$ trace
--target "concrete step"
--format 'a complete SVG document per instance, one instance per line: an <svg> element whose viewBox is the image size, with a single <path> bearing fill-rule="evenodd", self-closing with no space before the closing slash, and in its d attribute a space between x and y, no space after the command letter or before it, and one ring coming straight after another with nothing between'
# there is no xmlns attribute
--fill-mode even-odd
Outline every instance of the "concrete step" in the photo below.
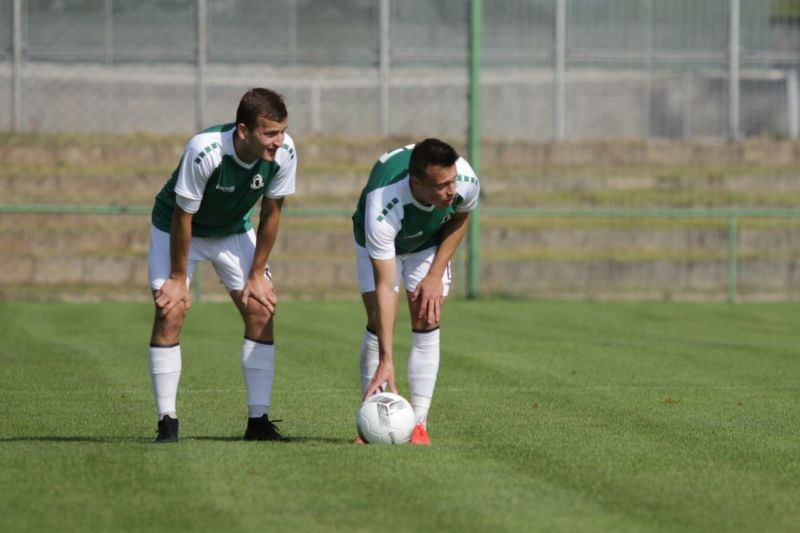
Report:
<svg viewBox="0 0 800 533"><path fill-rule="evenodd" d="M729 230L725 221L688 220L684 221L644 220L629 221L531 220L514 221L485 219L481 236L481 282L487 294L545 297L559 295L672 297L725 295L728 274ZM0 297L28 298L40 296L49 298L102 297L122 298L123 293L137 299L147 294L147 253L150 221L146 215L52 215L4 214L0 216L0 254L4 262L0 274ZM348 219L288 218L284 220L270 262L281 293L294 298L306 298L357 295L352 235ZM752 287L753 294L786 296L800 289L800 219L740 221L737 242L741 288ZM199 279L204 295L226 298L209 264L203 266ZM458 284L463 284L465 268L461 256L454 265Z"/></svg>
<svg viewBox="0 0 800 533"><path fill-rule="evenodd" d="M561 253L566 256L602 257L614 253L634 257L638 254L651 256L655 252L695 254L704 251L711 253L728 253L729 223L724 219L693 219L671 220L642 218L628 219L516 218L512 219L483 217L481 239L483 254L500 257L529 257L531 251ZM6 213L0 215L0 256L7 258L15 257L82 256L139 255L146 254L149 244L149 215L90 215ZM285 216L272 254L276 256L305 257L349 256L352 250L351 222L348 217L312 218ZM752 219L739 220L738 245L739 253L796 253L800 248L800 218Z"/></svg>
<svg viewBox="0 0 800 533"><path fill-rule="evenodd" d="M702 139L676 140L671 139L551 142L547 141L508 141L500 139L484 139L482 143L482 162L485 167L549 166L598 166L675 165L705 166L774 165L792 166L800 163L800 140L763 138L749 138L735 142ZM151 134L118 135L82 134L12 135L0 133L0 158L6 165L37 164L64 166L73 165L94 166L104 164L123 166L159 166L175 167L190 133L183 136ZM295 139L301 162L368 167L384 152L420 139L405 137L385 137L361 138L309 136ZM468 151L463 140L445 139L466 156Z"/></svg>
<svg viewBox="0 0 800 533"><path fill-rule="evenodd" d="M676 175L648 174L648 169L638 173L627 170L615 175L608 169L602 172L552 170L532 169L521 175L507 170L497 176L488 168L481 179L483 205L489 207L529 207L552 208L601 207L736 207L793 207L800 203L800 173L784 171L763 175L752 174L718 175L712 172L704 175ZM151 206L154 197L164 184L169 172L153 175L79 175L79 169L69 169L75 174L66 174L40 175L0 175L0 196L2 203L139 206ZM296 194L286 199L286 206L353 208L366 180L366 172L336 170L338 173L315 174L301 172L298 176Z"/></svg>
<svg viewBox="0 0 800 533"><path fill-rule="evenodd" d="M800 142L751 140L740 143L709 143L639 142L563 144L486 143L483 162L483 205L489 207L692 207L721 206L794 207L800 203ZM727 293L729 241L727 221L633 219L597 220L506 218L484 216L481 237L481 282L486 294L542 297L685 298L723 299ZM72 215L0 213L0 299L147 299L148 215ZM0 136L0 203L38 203L149 206L179 158L185 139L161 138L50 137L46 140ZM288 218L283 219L271 262L280 294L294 298L357 297L350 224L347 218ZM304 139L296 195L286 200L289 207L330 206L352 209L374 159L387 148L403 144L400 139ZM740 219L737 246L739 288L746 297L787 299L800 294L800 219ZM207 264L198 277L205 297L227 299ZM464 267L460 258L455 267L457 287L463 287Z"/></svg>

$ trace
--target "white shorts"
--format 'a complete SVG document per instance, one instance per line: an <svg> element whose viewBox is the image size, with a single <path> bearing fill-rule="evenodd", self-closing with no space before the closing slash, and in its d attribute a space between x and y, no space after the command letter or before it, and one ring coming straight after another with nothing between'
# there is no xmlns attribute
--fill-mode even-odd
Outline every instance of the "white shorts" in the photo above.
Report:
<svg viewBox="0 0 800 533"><path fill-rule="evenodd" d="M221 282L228 292L243 289L253 261L256 239L254 230L250 228L249 232L217 238L192 237L189 250L187 280L188 288L194 271L195 264L199 261L207 260L211 262ZM151 225L151 238L148 256L148 270L151 290L158 290L169 277L171 273L170 234L162 231ZM264 274L271 278L268 265Z"/></svg>
<svg viewBox="0 0 800 533"><path fill-rule="evenodd" d="M433 247L409 254L395 256L397 277L395 284L395 291L398 292L401 278L407 291L413 292L419 283L427 274L437 251L437 247ZM359 289L362 294L375 291L375 284L373 268L366 248L356 244L357 258L357 270ZM451 269L449 261L442 278L444 296L448 296L451 280Z"/></svg>

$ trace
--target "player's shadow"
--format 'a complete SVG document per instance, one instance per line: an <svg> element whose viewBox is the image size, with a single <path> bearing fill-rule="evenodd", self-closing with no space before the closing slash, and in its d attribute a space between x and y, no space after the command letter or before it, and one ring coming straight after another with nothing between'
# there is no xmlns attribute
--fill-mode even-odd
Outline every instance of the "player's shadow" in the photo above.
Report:
<svg viewBox="0 0 800 533"><path fill-rule="evenodd" d="M143 443L153 443L155 438L145 437L115 437L93 436L16 436L14 437L0 437L0 443L9 442L66 442L121 443L126 442ZM290 436L284 441L276 444L298 444L311 443L334 444L346 444L352 442L346 439L314 436ZM180 441L208 441L231 442L243 442L242 436L188 436L180 438Z"/></svg>
<svg viewBox="0 0 800 533"><path fill-rule="evenodd" d="M289 443L311 443L334 444L348 444L352 443L352 439L338 438L325 437L317 436L289 436Z"/></svg>
<svg viewBox="0 0 800 533"><path fill-rule="evenodd" d="M136 438L122 437L82 436L18 436L16 437L4 437L0 438L0 442L84 442L107 443L136 442L149 442L154 439L143 437Z"/></svg>
<svg viewBox="0 0 800 533"><path fill-rule="evenodd" d="M346 439L315 436L287 436L284 441L276 442L276 444L295 444L312 443L335 444L343 444L352 442ZM180 440L211 441L243 441L242 436L191 436L187 437L181 437Z"/></svg>

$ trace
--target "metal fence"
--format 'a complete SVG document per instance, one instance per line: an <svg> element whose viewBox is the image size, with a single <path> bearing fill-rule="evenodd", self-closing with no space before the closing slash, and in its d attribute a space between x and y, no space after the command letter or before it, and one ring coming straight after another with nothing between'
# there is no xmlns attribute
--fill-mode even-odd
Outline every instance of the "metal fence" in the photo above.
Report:
<svg viewBox="0 0 800 533"><path fill-rule="evenodd" d="M467 126L469 0L137 0L0 0L0 131L37 132L111 132L147 131L185 133L231 118L233 104L247 87L264 84L282 91L289 100L292 130L299 134L367 136L394 134L464 137ZM800 65L800 5L794 0L484 0L482 22L482 135L493 138L543 140L554 139L726 137L761 135L797 137L800 129L800 101L797 70Z"/></svg>

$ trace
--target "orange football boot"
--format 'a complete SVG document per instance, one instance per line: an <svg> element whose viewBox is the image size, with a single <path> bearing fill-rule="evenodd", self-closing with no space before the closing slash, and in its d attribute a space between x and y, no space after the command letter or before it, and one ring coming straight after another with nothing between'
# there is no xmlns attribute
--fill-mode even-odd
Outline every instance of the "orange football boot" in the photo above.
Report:
<svg viewBox="0 0 800 533"><path fill-rule="evenodd" d="M431 445L430 439L427 432L425 427L421 424L417 424L414 429L411 436L410 440L410 444L419 445Z"/></svg>

